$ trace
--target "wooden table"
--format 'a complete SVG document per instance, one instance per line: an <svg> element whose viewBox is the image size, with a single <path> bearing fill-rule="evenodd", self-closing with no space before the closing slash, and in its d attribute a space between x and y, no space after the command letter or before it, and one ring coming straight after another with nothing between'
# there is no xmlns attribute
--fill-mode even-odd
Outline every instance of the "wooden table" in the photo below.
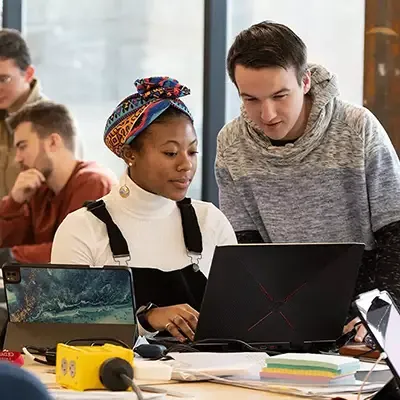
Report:
<svg viewBox="0 0 400 400"><path fill-rule="evenodd" d="M282 395L242 388L207 382L191 382L185 383L177 382L163 383L151 381L143 382L138 381L138 384L146 384L159 387L165 389L169 389L194 396L196 400L258 400L281 399L298 399L301 397L293 397L286 395ZM54 368L38 364L28 364L24 367L35 375L50 389L59 389L60 387L56 384L55 379ZM339 396L348 400L354 400L358 397L355 395ZM176 397L172 397L168 396L168 399L180 400Z"/></svg>

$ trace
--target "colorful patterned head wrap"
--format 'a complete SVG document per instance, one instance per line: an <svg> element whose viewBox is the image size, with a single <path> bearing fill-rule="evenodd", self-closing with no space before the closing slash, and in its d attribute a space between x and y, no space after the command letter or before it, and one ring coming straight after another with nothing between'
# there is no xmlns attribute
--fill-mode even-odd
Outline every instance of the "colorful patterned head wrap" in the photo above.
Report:
<svg viewBox="0 0 400 400"><path fill-rule="evenodd" d="M107 121L104 135L104 139L106 146L120 158L123 145L130 143L157 118L171 106L175 107L187 115L193 122L193 118L187 106L178 98L190 94L190 90L186 87L180 84L177 80L167 77L150 77L152 78L139 79L134 82L137 89L137 93L130 95L121 102L118 105Z"/></svg>

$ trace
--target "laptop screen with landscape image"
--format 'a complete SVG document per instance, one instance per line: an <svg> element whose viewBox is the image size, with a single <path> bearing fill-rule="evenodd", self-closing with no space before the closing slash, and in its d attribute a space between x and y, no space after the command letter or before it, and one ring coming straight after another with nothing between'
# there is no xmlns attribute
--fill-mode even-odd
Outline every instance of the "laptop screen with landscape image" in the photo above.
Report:
<svg viewBox="0 0 400 400"><path fill-rule="evenodd" d="M95 337L104 336L118 337L120 332L133 331L136 327L136 319L132 275L130 269L118 267L105 267L97 268L75 265L17 265L11 264L3 267L3 274L9 320L6 338L10 339L9 328L33 334L41 326L45 326L49 338L54 332L54 338L59 336L60 331L65 333L66 340L89 337L89 333L94 333ZM133 333L130 343L135 339Z"/></svg>

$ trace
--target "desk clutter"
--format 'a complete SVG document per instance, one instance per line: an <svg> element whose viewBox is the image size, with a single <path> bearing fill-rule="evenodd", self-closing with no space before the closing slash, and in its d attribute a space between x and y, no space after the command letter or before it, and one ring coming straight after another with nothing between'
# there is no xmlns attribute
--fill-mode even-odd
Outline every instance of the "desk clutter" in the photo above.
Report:
<svg viewBox="0 0 400 400"><path fill-rule="evenodd" d="M131 271L124 268L108 268L66 267L55 271L47 265L43 267L11 266L9 270L8 311L10 323L7 327L5 347L17 351L21 348L26 355L38 363L55 366L54 381L57 385L53 396L58 399L72 398L92 398L90 394L95 390L97 399L111 391L118 392L119 399L129 395L141 399L172 394L170 390L160 393L155 386L157 381L180 382L203 381L254 389L261 391L305 397L340 395L344 393L372 393L382 388L392 377L381 373L379 379L373 379L372 369L378 365L386 351L383 345L377 362L364 368L364 379L357 375L362 367L359 359L336 354L340 337L351 299L352 288L348 287L347 295L341 295L342 303L338 306L336 293L319 292L322 286L314 280L314 268L303 283L304 274L300 274L301 282L284 280L280 269L274 285L264 272L265 264L248 262L245 268L228 268L239 271L234 286L253 276L245 285L248 291L256 295L250 302L254 312L250 315L246 302L234 296L216 311L216 305L221 306L219 282L224 282L224 269L211 273L207 289L213 288L209 283L215 281L214 291L206 291L205 299L209 312L202 307L195 336L187 343L178 345L175 340L167 341L137 340L136 309ZM68 295L61 303L68 312L50 314L41 310L41 316L30 305L33 298L36 305L43 301L37 298L37 281L46 289L50 275L60 271L75 279L60 279L56 282L77 281L77 273L84 283L98 282L90 293L98 293L107 280L115 295L123 294L123 304L116 311L114 302L104 301L111 296L103 296L101 306L80 301L78 309L72 302L74 296ZM261 254L248 254L250 260L265 260L264 251L277 250L282 257L288 250L277 246L256 248ZM317 275L332 283L332 276L337 277L336 264L327 263L328 272ZM212 330L222 315L231 321L216 337ZM231 253L232 262L251 248L246 246ZM54 290L46 292L47 305L54 306ZM318 322L319 331L312 331L307 319ZM2 355L12 361L18 361L18 353ZM326 255L326 248L317 246L318 254ZM308 254L309 248L293 246ZM226 261L220 253L219 261L226 267ZM294 258L292 253L287 265L288 271ZM359 256L362 249L357 247L353 256ZM386 317L388 302L384 302L383 312ZM16 293L25 293L15 302ZM146 386L139 385L140 380L147 380ZM26 296L25 286L31 288L27 291L33 296ZM24 290L16 290L22 281ZM174 397L186 397L175 391ZM330 248L334 253L345 250ZM388 365L392 367L391 359L387 357ZM113 286L115 279L122 284ZM317 310L312 309L313 304L318 304ZM244 326L246 335L240 336ZM223 293L236 293L233 289ZM78 331L80 336L71 339ZM267 351L278 356L268 356ZM229 319L239 317L236 322ZM73 284L68 290L76 289ZM221 253L228 249L221 247Z"/></svg>
<svg viewBox="0 0 400 400"><path fill-rule="evenodd" d="M41 365L47 372L47 380L53 376L50 393L56 400L81 399L95 399L110 398L110 389L114 391L112 397L116 399L134 398L141 399L162 399L168 395L182 398L191 397L186 392L178 390L172 385L171 390L156 385L180 382L206 381L283 395L292 395L302 397L329 396L356 393L360 390L362 378L354 375L361 372L366 376L374 363L365 363L353 358L334 355L324 355L301 353L293 353L270 357L264 352L232 353L170 353L167 361L147 360L135 354L129 349L109 344L101 346L71 346L59 344L57 350L57 358L56 367ZM391 378L390 369L384 364L378 364L375 379L372 373L361 393L372 393L382 388ZM134 393L129 386L134 377L141 394ZM107 365L113 376L110 382L105 380L105 369ZM126 361L115 366L111 365L115 360ZM279 379L268 374L282 373ZM129 379L129 383L126 379L120 379L125 373ZM348 380L340 380L341 377L352 377ZM295 371L294 376L285 376ZM314 379L321 376L324 380ZM298 378L305 375L307 379Z"/></svg>
<svg viewBox="0 0 400 400"><path fill-rule="evenodd" d="M186 381L206 380L219 383L270 392L304 397L323 396L333 394L358 393L362 383L356 373L369 371L372 367L373 363L361 363L355 358L332 355L301 353L292 353L269 357L266 353L256 352L254 353L170 353L174 360L166 362L173 367L172 379ZM389 368L384 364L379 369L381 379L370 379L365 384L362 390L363 393L372 393L382 388L392 377ZM289 377L287 371L292 372L297 370L298 375L293 377L294 373ZM318 375L323 376L329 376L323 380L313 378ZM276 378L276 372L269 374L273 370L283 374ZM382 376L383 368L387 374ZM301 379L300 376L306 376L307 379ZM266 372L270 366L271 371Z"/></svg>

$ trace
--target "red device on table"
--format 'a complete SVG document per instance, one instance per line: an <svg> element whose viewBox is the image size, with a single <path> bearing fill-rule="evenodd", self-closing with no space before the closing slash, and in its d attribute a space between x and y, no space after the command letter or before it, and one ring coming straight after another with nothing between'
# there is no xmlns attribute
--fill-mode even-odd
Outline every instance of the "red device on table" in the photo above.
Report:
<svg viewBox="0 0 400 400"><path fill-rule="evenodd" d="M24 358L22 354L18 352L4 350L0 352L0 361L8 361L14 364L21 366L24 364Z"/></svg>

